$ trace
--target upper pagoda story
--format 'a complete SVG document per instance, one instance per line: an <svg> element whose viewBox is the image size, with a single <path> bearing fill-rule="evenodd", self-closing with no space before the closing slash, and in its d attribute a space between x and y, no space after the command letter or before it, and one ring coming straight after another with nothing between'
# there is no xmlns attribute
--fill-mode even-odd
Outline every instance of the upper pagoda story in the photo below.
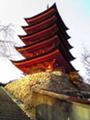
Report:
<svg viewBox="0 0 90 120"><path fill-rule="evenodd" d="M66 39L69 39L70 38L66 32L66 31L63 30L61 24L58 19L54 14L53 16L52 16L49 18L35 25L31 26L27 25L29 26L24 26L22 27L27 34L29 35L30 34L31 35L41 31L51 26L52 26L52 24L56 23L58 25L60 33L64 35L62 36Z"/></svg>
<svg viewBox="0 0 90 120"><path fill-rule="evenodd" d="M58 35L54 35L56 36L52 36L51 38L46 40L33 45L28 45L21 47L16 47L17 51L21 53L24 57L28 58L32 58L36 56L43 55L43 54L48 52L49 51L50 51L55 48L58 47L68 61L74 60L74 58L68 50L67 52L66 46L65 48L61 41Z"/></svg>
<svg viewBox="0 0 90 120"><path fill-rule="evenodd" d="M53 24L49 27L41 31L31 35L29 34L30 35L26 34L28 35L19 36L22 41L26 44L28 45L29 43L31 45L36 43L39 42L43 41L50 38L51 37L56 34L58 34L61 40L65 46L66 46L67 50L72 48L72 46L68 43L67 39L70 37L68 35L66 40L66 37L65 39L63 35L60 31L58 25L55 23Z"/></svg>
<svg viewBox="0 0 90 120"><path fill-rule="evenodd" d="M41 13L33 17L29 18L25 18L26 22L30 25L28 26L33 26L40 23L45 20L50 18L51 16L56 15L58 19L61 24L61 26L63 30L67 30L68 29L64 23L57 9L56 4L53 5L53 6Z"/></svg>
<svg viewBox="0 0 90 120"><path fill-rule="evenodd" d="M13 64L25 73L28 74L30 74L34 67L35 70L35 68L39 70L40 69L48 70L48 69L52 70L58 68L59 68L63 69L65 73L74 72L76 71L70 63L68 62L67 61L63 56L61 52L59 51L61 50L55 49L53 51L49 52L46 54L42 56L36 57L32 59L28 58L30 59L27 59L19 61L12 61Z"/></svg>

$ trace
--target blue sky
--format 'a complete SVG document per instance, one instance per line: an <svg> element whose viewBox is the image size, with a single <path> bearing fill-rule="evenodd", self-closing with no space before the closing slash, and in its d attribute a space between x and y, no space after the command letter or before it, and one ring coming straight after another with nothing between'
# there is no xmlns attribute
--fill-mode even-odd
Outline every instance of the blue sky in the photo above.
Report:
<svg viewBox="0 0 90 120"><path fill-rule="evenodd" d="M83 52L83 47L86 47L90 52L90 39L89 41L90 35L90 0L32 0L0 0L0 23L6 25L10 23L14 24L15 26L16 34L25 34L23 30L20 27L26 24L23 18L30 17L41 12L47 8L47 4L49 4L50 7L55 1L57 3L57 7L59 11L59 12L63 19L65 23L69 29L67 32L71 37L70 41L69 39L70 44L74 47L70 52L77 58L76 60L72 62L76 69L80 70L80 74L83 76L86 76L81 59L81 55ZM0 66L3 66L1 67L0 68L0 73L1 73L0 77L0 81L5 82L10 81L8 80L13 80L20 77L22 75L20 71L13 66L5 57L4 59L1 55L0 60Z"/></svg>

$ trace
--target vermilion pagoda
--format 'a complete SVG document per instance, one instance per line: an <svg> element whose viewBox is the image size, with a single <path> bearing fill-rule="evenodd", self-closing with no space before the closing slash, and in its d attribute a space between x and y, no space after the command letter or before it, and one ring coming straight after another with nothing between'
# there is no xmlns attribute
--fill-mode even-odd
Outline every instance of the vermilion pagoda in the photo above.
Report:
<svg viewBox="0 0 90 120"><path fill-rule="evenodd" d="M20 36L19 36L20 38L26 45L22 47L16 47L17 51L21 53L26 59L24 60L16 61L12 61L17 67L25 73L28 74L38 70L43 71L59 69L62 70L67 73L76 71L70 63L74 58L70 53L69 51L72 47L68 42L67 40L70 38L66 32L68 29L65 25L59 14L55 4L52 7L41 13L31 18L26 18L25 20L28 24L28 26L26 26L22 27L27 34L28 35Z"/></svg>

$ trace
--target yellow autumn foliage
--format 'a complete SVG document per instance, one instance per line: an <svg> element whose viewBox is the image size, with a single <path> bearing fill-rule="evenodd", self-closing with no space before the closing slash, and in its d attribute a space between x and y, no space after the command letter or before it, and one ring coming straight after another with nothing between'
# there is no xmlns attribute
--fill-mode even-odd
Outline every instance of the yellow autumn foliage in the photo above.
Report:
<svg viewBox="0 0 90 120"><path fill-rule="evenodd" d="M26 76L20 79L10 83L9 84L5 86L5 89L12 95L16 98L18 99L25 104L30 104L30 102L32 95L32 90L30 90L34 87L39 87L40 89L40 83L42 88L43 82L44 84L46 80L47 81L50 82L47 80L51 79L51 74L61 76L61 72L57 71L55 71L51 73L47 72L42 72L29 75Z"/></svg>

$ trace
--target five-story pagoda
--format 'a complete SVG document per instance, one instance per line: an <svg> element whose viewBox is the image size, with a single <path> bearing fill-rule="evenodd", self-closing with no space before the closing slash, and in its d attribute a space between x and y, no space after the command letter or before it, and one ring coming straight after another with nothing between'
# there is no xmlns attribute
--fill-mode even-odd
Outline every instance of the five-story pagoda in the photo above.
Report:
<svg viewBox="0 0 90 120"><path fill-rule="evenodd" d="M66 73L74 72L76 71L70 63L74 58L69 51L72 47L69 43L68 40L70 38L66 32L66 30L68 30L59 14L55 3L54 5L45 11L31 18L26 18L25 20L28 24L28 26L26 26L22 27L27 34L28 35L20 36L19 36L21 40L25 43L25 46L21 47L16 47L17 51L21 53L26 59L18 61L12 61L14 65L24 72L24 73L29 74L35 71L42 71L53 70L57 69L62 70Z"/></svg>

